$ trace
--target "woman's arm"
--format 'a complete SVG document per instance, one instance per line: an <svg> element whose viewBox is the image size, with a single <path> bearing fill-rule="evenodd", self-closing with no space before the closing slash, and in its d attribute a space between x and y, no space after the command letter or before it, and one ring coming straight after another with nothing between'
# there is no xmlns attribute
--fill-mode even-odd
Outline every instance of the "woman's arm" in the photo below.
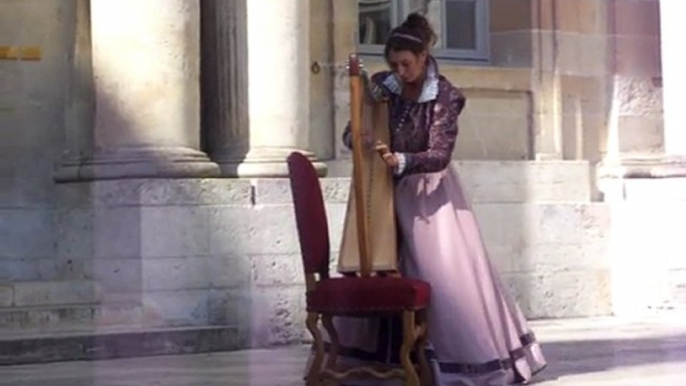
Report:
<svg viewBox="0 0 686 386"><path fill-rule="evenodd" d="M421 173L429 173L441 171L450 163L458 132L457 120L466 102L465 97L455 88L450 86L439 95L435 105L433 120L429 129L429 142L427 151L415 153L401 153L397 155L400 164L397 170L397 174L403 175Z"/></svg>

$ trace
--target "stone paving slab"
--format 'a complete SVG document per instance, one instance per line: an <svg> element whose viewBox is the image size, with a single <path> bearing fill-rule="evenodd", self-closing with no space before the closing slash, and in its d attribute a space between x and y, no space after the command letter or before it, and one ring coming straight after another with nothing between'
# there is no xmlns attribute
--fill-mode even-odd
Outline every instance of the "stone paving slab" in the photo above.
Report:
<svg viewBox="0 0 686 386"><path fill-rule="evenodd" d="M537 322L531 323L543 345L544 352L550 365L533 384L543 386L686 386L686 318L674 319L659 319L636 321L623 321L611 318ZM47 364L0 367L0 386L176 386L284 386L303 385L301 375L308 348L300 346L263 350L255 350L220 353L137 358L84 362L67 362Z"/></svg>

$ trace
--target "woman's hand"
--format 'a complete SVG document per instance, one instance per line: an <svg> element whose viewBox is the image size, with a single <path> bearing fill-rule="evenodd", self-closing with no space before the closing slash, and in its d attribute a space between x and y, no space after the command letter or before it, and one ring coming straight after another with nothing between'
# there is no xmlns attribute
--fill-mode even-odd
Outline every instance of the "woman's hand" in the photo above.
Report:
<svg viewBox="0 0 686 386"><path fill-rule="evenodd" d="M394 154L390 152L389 147L381 141L377 141L375 145L375 149L387 165L388 167L392 168L396 168L399 164L398 158Z"/></svg>

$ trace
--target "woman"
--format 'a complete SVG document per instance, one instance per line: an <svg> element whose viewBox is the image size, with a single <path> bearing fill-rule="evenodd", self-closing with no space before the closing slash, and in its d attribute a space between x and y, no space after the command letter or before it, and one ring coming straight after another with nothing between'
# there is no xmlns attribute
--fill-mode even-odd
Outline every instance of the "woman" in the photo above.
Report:
<svg viewBox="0 0 686 386"><path fill-rule="evenodd" d="M429 310L430 357L434 368L436 385L503 385L529 382L534 374L545 368L545 359L517 304L510 298L488 258L475 218L456 172L450 165L458 130L457 119L465 105L465 97L447 79L439 74L436 62L428 51L437 38L427 20L419 14L411 14L403 24L392 31L385 48L386 59L392 71L378 73L372 76L373 91L385 93L389 100L391 144L377 143L376 149L396 176L395 198L397 221L400 232L400 266L404 275L429 282L432 287L432 300ZM344 348L341 353L349 359L392 361L392 349L400 338L390 322L342 320L338 324ZM344 142L350 147L350 129L344 133Z"/></svg>

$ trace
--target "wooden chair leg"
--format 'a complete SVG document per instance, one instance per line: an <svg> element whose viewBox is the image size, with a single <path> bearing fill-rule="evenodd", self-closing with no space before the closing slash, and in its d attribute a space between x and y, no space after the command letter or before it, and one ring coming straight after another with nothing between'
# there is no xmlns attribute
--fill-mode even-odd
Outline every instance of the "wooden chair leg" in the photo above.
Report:
<svg viewBox="0 0 686 386"><path fill-rule="evenodd" d="M313 346L315 355L308 373L306 377L306 386L320 386L321 373L324 356L324 344L321 332L318 328L319 313L313 312L308 312L306 323L307 328L310 332L313 338Z"/></svg>
<svg viewBox="0 0 686 386"><path fill-rule="evenodd" d="M405 379L404 386L420 386L419 378L412 361L410 355L415 345L416 339L415 311L403 311L403 342L400 353L400 358L401 364L405 372Z"/></svg>
<svg viewBox="0 0 686 386"><path fill-rule="evenodd" d="M330 338L331 342L331 346L328 355L327 359L326 368L333 368L337 360L340 346L338 334L336 330L335 326L333 322L333 317L330 315L323 315L322 318L323 325L327 332Z"/></svg>
<svg viewBox="0 0 686 386"><path fill-rule="evenodd" d="M419 332L416 347L417 357L419 364L419 373L422 386L433 386L433 375L431 367L426 355L426 348L428 340L428 333L427 310L425 309L417 311L417 321Z"/></svg>

